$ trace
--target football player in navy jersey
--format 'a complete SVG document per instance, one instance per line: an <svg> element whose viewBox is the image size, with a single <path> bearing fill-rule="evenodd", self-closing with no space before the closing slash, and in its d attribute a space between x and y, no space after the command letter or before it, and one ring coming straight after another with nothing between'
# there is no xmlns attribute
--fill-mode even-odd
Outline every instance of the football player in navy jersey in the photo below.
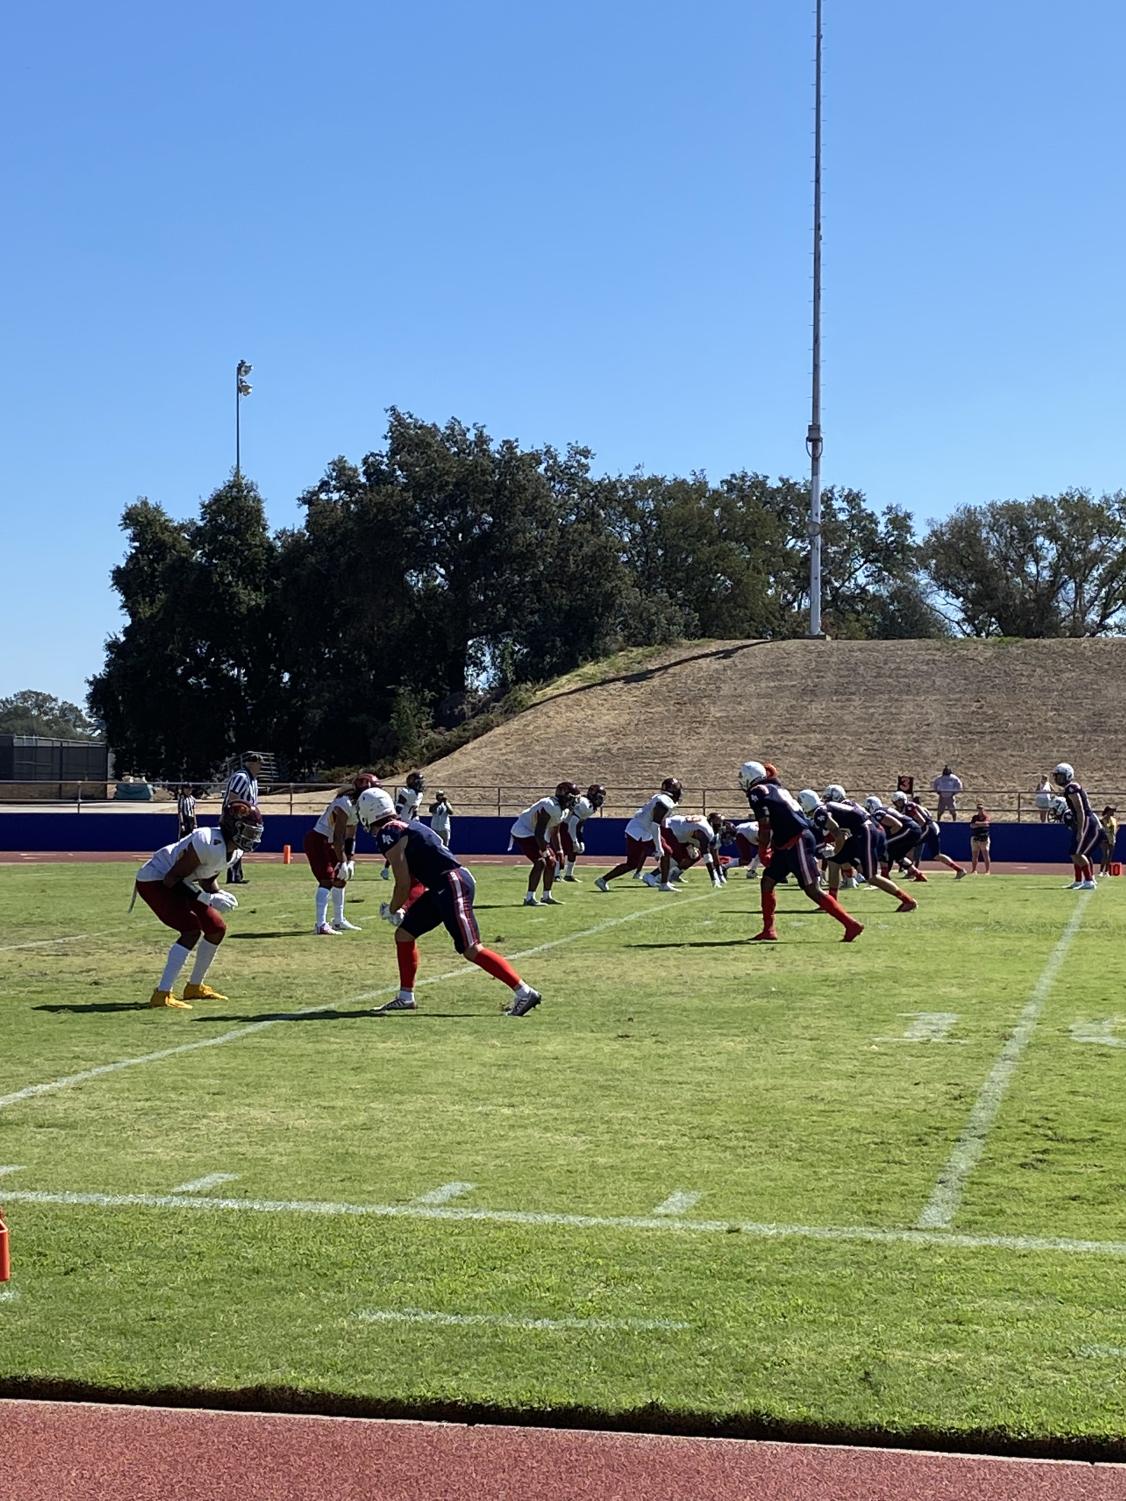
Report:
<svg viewBox="0 0 1126 1501"><path fill-rule="evenodd" d="M840 884L842 865L851 866L861 874L867 883L897 898L900 904L896 911L909 912L917 908L918 902L881 871L887 863L887 840L883 829L874 822L865 808L848 798L844 788L837 784L830 784L822 794L822 802L828 814L827 829L834 841L834 847L828 858L830 894L835 896Z"/></svg>
<svg viewBox="0 0 1126 1501"><path fill-rule="evenodd" d="M863 931L863 926L841 907L834 896L818 889L817 839L808 820L791 794L781 786L774 768L763 763L748 761L741 767L739 779L759 825L761 847L769 843L770 857L764 867L760 885L760 893L763 928L751 941L774 942L778 938L774 921L776 909L775 886L792 873L808 898L839 921L844 928L843 942L853 942Z"/></svg>
<svg viewBox="0 0 1126 1501"><path fill-rule="evenodd" d="M1069 822L1073 832L1071 856L1076 879L1066 889L1096 890L1092 858L1093 852L1098 848L1102 835L1100 822L1090 803L1088 795L1082 785L1076 781L1073 765L1061 762L1052 771L1052 781L1060 788L1071 816Z"/></svg>
<svg viewBox="0 0 1126 1501"><path fill-rule="evenodd" d="M908 879L924 882L929 878L916 868L910 857L923 838L923 827L902 809L887 807L875 794L865 797L863 806L873 824L883 831L886 839L886 854L881 866L881 874L889 877L891 865L895 863Z"/></svg>
<svg viewBox="0 0 1126 1501"><path fill-rule="evenodd" d="M898 790L892 794L891 801L895 808L920 825L922 834L917 850L911 851L911 862L917 869L922 860L935 860L954 871L956 879L965 878L966 872L964 867L941 851L939 843L939 828L935 819L926 808L902 791ZM914 878L919 879L921 871Z"/></svg>
<svg viewBox="0 0 1126 1501"><path fill-rule="evenodd" d="M371 788L360 794L356 806L359 821L373 837L378 851L387 859L395 881L391 901L381 905L381 916L395 928L396 951L400 980L399 992L380 1011L412 1011L417 1009L413 988L419 963L416 939L443 923L458 953L510 987L514 995L504 1014L520 1018L540 1004L541 994L524 982L504 957L482 945L474 911L475 881L428 826L415 818L406 823L397 817L394 802L382 788ZM415 886L423 888L413 900L408 900Z"/></svg>

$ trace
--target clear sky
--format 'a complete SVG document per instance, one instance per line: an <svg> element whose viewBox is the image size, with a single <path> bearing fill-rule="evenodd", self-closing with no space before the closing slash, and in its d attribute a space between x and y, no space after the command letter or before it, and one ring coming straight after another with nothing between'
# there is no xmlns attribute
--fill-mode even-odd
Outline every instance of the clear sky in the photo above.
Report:
<svg viewBox="0 0 1126 1501"><path fill-rule="evenodd" d="M595 448L600 468L803 475L809 407L813 0L576 0L549 6L522 0L353 0L81 6L65 1L12 10L4 32L0 349L1 695L27 686L79 701L119 616L107 576L122 554L121 508L142 493L185 518L234 465L234 363L252 360L254 392L243 404L243 470L261 486L274 527L297 522L296 497L337 453L356 459L381 443L388 404L440 422L452 415L529 444L575 440ZM1123 359L1126 342L1126 163L1122 76L1126 13L1119 0L825 1L824 477L930 519L962 503L1126 484Z"/></svg>

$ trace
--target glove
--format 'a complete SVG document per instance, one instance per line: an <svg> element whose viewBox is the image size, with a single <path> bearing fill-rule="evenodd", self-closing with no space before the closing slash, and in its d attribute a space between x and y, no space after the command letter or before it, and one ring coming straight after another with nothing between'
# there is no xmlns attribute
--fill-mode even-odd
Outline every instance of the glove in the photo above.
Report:
<svg viewBox="0 0 1126 1501"><path fill-rule="evenodd" d="M574 841L574 850L576 855L581 855L585 854L585 846L583 842L579 841Z"/></svg>
<svg viewBox="0 0 1126 1501"><path fill-rule="evenodd" d="M380 907L380 915L381 919L386 921L396 928L402 924L405 915L402 909L391 910L389 903L382 903Z"/></svg>
<svg viewBox="0 0 1126 1501"><path fill-rule="evenodd" d="M238 900L233 894L221 890L213 893L201 892L199 900L204 905L220 911L229 911L238 907Z"/></svg>
<svg viewBox="0 0 1126 1501"><path fill-rule="evenodd" d="M350 859L344 859L336 868L336 878L347 882L354 877L355 871L354 861Z"/></svg>

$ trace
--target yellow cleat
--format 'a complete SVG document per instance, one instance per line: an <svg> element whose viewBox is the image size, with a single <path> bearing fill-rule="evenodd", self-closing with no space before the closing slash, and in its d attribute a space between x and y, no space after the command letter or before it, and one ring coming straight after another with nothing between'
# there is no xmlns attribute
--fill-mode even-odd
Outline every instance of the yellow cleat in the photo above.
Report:
<svg viewBox="0 0 1126 1501"><path fill-rule="evenodd" d="M193 984L189 983L185 985L184 994L185 1001L191 1001L200 1000L225 1002L229 999L224 995L216 991L206 984Z"/></svg>
<svg viewBox="0 0 1126 1501"><path fill-rule="evenodd" d="M153 991L148 1004L150 1008L187 1009L193 1009L186 1001L179 1000L169 992L158 989Z"/></svg>

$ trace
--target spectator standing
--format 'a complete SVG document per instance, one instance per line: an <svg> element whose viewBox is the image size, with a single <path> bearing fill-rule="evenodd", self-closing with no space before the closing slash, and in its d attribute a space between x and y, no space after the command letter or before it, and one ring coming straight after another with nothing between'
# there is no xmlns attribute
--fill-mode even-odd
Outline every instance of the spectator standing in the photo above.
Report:
<svg viewBox="0 0 1126 1501"><path fill-rule="evenodd" d="M228 779L224 793L223 806L224 812L230 803L237 801L244 803L253 809L258 810L259 790L258 778L262 763L261 754L254 752L245 752L242 758L242 765ZM226 884L250 884L242 870L242 850L236 850L227 870Z"/></svg>
<svg viewBox="0 0 1126 1501"><path fill-rule="evenodd" d="M435 793L435 801L429 805L430 827L446 848L451 848L452 806L445 791L438 789Z"/></svg>
<svg viewBox="0 0 1126 1501"><path fill-rule="evenodd" d="M196 802L193 788L185 783L178 788L177 803L177 810L179 826L179 837L181 841L195 831L197 825L196 814Z"/></svg>
<svg viewBox="0 0 1126 1501"><path fill-rule="evenodd" d="M1117 831L1117 809L1115 805L1106 805L1100 817L1100 824L1102 832L1102 858L1100 874L1109 876L1111 864L1114 860Z"/></svg>
<svg viewBox="0 0 1126 1501"><path fill-rule="evenodd" d="M1042 777L1035 791L1036 804L1039 811L1039 818L1041 823L1048 823L1051 797L1053 791L1049 776L1046 772Z"/></svg>
<svg viewBox="0 0 1126 1501"><path fill-rule="evenodd" d="M982 874L990 874L990 817L979 801L970 820L971 864L971 874L978 873L979 858L983 866Z"/></svg>
<svg viewBox="0 0 1126 1501"><path fill-rule="evenodd" d="M957 817L956 795L963 791L963 784L960 778L955 775L949 765L945 765L940 776L935 778L932 784L932 789L937 795L938 799L936 821L940 822L944 813L949 813L952 821L956 821Z"/></svg>

